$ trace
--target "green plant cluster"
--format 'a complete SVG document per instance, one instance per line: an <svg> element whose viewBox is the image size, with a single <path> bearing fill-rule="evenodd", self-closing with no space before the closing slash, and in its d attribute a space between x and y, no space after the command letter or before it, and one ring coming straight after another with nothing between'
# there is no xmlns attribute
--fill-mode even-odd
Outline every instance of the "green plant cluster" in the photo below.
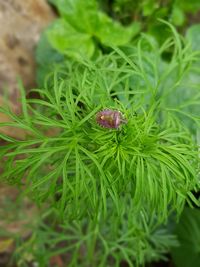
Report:
<svg viewBox="0 0 200 267"><path fill-rule="evenodd" d="M37 51L37 61L39 66L38 71L38 81L43 85L44 77L55 67L51 65L62 61L67 57L78 59L83 58L87 59L90 58L96 58L102 52L103 46L113 46L124 45L130 42L133 37L138 34L140 27L140 22L133 22L129 25L125 27L118 21L114 20L99 8L99 6L96 0L83 1L79 0L69 1L71 0L51 0L51 2L58 10L60 17L51 24L42 37L39 43Z"/></svg>
<svg viewBox="0 0 200 267"><path fill-rule="evenodd" d="M43 218L53 221L50 226L38 219L37 226L31 228L32 234L28 240L21 240L19 236L17 239L17 248L13 258L18 262L19 266L27 266L30 261L38 263L42 267L48 266L49 260L54 256L59 255L63 255L64 263L68 266L100 266L102 267L121 266L122 262L126 262L130 266L144 266L144 262L149 262L153 260L157 260L161 258L166 260L165 254L169 251L170 247L176 247L178 244L175 236L171 234L169 230L164 227L157 226L154 219L149 219L147 214L141 211L139 218L134 212L126 211L122 212L120 216L113 211L103 220L99 218L94 221L83 219L80 221L67 221L59 224L55 219L55 214L53 211L49 217L43 212Z"/></svg>
<svg viewBox="0 0 200 267"><path fill-rule="evenodd" d="M59 70L48 77L43 88L32 90L41 97L34 99L26 99L23 88L21 88L21 98L23 113L21 117L15 115L8 109L0 109L14 121L0 124L21 128L27 132L26 140L17 140L1 134L2 138L9 144L0 148L1 156L5 158L5 170L1 178L22 187L24 195L28 194L40 206L43 202L49 210L48 217L53 218L52 230L39 225L27 245L19 247L19 251L29 246L40 266L47 266L50 256L68 251L70 255L70 262L68 266L102 266L119 266L124 259L130 266L141 266L146 262L162 258L169 248L177 244L176 239L163 224L168 221L168 217L174 213L180 214L186 204L198 203L192 192L199 191L199 178L198 174L199 162L198 149L196 141L196 130L190 130L189 125L199 126L199 118L194 114L195 106L199 105L200 97L194 85L190 87L190 94L181 99L177 99L187 85L185 78L190 77L192 69L198 57L198 52L192 52L187 44L182 42L175 30L171 28L175 34L160 47L147 35L140 39L136 47L128 46L121 49L114 47L114 53L101 56L95 61L85 60L81 62L72 61L63 63ZM116 130L101 128L97 123L95 117L97 112L106 108L121 110L127 120L127 124ZM171 60L167 63L162 58L163 52L170 47L174 50ZM48 236L43 242L39 240L42 231ZM65 245L60 249L56 249L63 240ZM41 243L42 249L34 247L36 243ZM61 225L60 230L56 232L55 225Z"/></svg>
<svg viewBox="0 0 200 267"><path fill-rule="evenodd" d="M0 110L10 118L9 122L0 123L1 127L9 126L26 131L26 139L18 140L2 133L0 137L7 143L0 147L0 155L4 168L1 179L19 187L21 191L21 198L28 196L39 206L40 213L32 226L32 234L25 240L16 235L16 249L12 259L21 267L27 266L31 263L44 267L48 267L52 257L60 254L67 266L99 267L120 266L124 263L131 267L144 266L148 263L162 259L167 260L167 253L173 250L172 255L177 267L190 267L191 261L186 261L180 254L181 248L186 249L188 244L184 244L185 227L190 226L191 251L198 260L199 253L198 210L193 211L185 206L199 206L198 194L200 189L199 170L200 163L199 152L199 136L200 118L199 114L200 96L200 79L199 24L187 30L186 37L181 37L170 23L160 19L159 23L167 32L168 38L161 42L151 34L150 27L154 27L156 18L172 18L175 11L180 21L187 11L193 12L199 9L197 1L167 1L167 6L160 1L110 1L50 0L57 9L60 17L43 33L37 50L38 72L38 88L31 90L38 98L27 98L23 87L20 83L22 111L22 115L16 115L7 107ZM96 122L96 114L105 109L120 110L127 122L116 129L103 128ZM175 223L182 213L181 221L174 232ZM135 38L141 28L148 31ZM148 27L140 23L143 17ZM182 26L183 22L174 24Z"/></svg>
<svg viewBox="0 0 200 267"><path fill-rule="evenodd" d="M145 31L161 45L168 38L170 38L170 32L168 27L159 21L159 19L164 19L175 25L183 28L187 24L188 14L196 14L200 8L200 4L198 0L189 1L181 0L174 1L170 0L165 1L151 0L136 1L128 0L116 0L112 1L104 0L83 0L50 0L50 3L55 7L59 14L59 18L54 21L43 34L40 40L37 50L36 57L38 65L37 76L37 80L40 86L42 86L45 78L49 72L53 71L57 64L66 60L83 58L85 59L92 58L94 61L101 53L105 54L110 52L110 46L120 46L133 43L138 39L140 31Z"/></svg>
<svg viewBox="0 0 200 267"><path fill-rule="evenodd" d="M129 0L115 0L111 1L107 0L100 0L101 5L105 11L117 20L121 21L122 23L126 25L133 21L138 21L142 23L142 28L144 29L154 36L157 40L161 41L165 40L169 33L165 27L156 20L159 19L164 19L168 21L181 29L189 23L189 16L198 14L200 7L200 2L197 0L188 1L186 0L175 0L177 1L169 0L164 1L160 0L142 0L144 1L136 0L135 1Z"/></svg>

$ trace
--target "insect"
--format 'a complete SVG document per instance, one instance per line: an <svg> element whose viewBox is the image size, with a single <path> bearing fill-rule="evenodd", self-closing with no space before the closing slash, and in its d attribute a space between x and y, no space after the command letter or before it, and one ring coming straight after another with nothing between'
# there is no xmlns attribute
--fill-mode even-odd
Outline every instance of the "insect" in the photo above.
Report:
<svg viewBox="0 0 200 267"><path fill-rule="evenodd" d="M123 123L127 123L127 120L125 120L121 112L117 110L106 109L101 111L96 114L96 120L99 125L106 128L114 129L118 129Z"/></svg>

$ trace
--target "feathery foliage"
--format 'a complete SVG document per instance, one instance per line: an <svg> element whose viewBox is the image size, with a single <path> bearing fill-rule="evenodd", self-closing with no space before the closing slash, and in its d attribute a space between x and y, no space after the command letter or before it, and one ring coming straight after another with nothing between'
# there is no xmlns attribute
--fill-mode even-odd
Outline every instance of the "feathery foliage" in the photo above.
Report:
<svg viewBox="0 0 200 267"><path fill-rule="evenodd" d="M183 78L188 76L192 64L198 57L198 53L191 52L189 48L172 28L174 36L159 47L145 34L136 47L113 48L114 52L108 55L99 57L95 63L90 61L66 63L46 81L44 88L32 90L40 96L38 99L27 99L22 87L21 92L23 113L21 117L15 115L8 109L0 109L14 121L7 123L1 123L1 127L7 125L24 129L27 134L26 140L17 140L1 134L1 138L8 141L7 145L0 148L0 154L5 160L5 169L1 178L24 188L24 194L28 194L39 204L44 202L57 211L61 220L69 222L75 221L82 231L88 227L85 235L80 235L80 240L72 244L75 257L71 260L71 266L76 266L82 242L89 244L92 258L98 252L99 242L105 251L104 257L100 256L92 266L108 266L110 254L119 266L121 259L125 259L130 266L142 264L147 260L159 258L168 249L167 238L163 241L156 229L174 211L180 214L186 202L199 204L191 192L199 189L199 158L195 131L190 131L187 123L194 123L199 126L200 117L194 115L187 108L197 104L200 100L195 87L191 86L189 97L193 94L193 100L188 103L187 95L180 98L177 97L183 88ZM95 114L105 108L121 110L128 122L116 131L102 128L96 123ZM168 64L162 60L163 53L169 49L173 49L173 56ZM65 246L65 251L71 248Z"/></svg>
<svg viewBox="0 0 200 267"><path fill-rule="evenodd" d="M81 266L81 267L96 266L102 267L109 266L113 266L120 267L122 261L126 261L130 267L137 266L143 266L144 262L156 261L161 258L165 260L164 254L168 252L171 247L176 247L178 243L175 236L169 233L169 228L158 226L154 219L148 220L148 214L141 211L139 214L133 210L129 210L129 198L127 198L127 206L119 216L114 209L111 209L109 214L104 220L100 215L96 221L84 219L80 221L66 221L58 225L56 218L55 213L49 214L53 210L43 213L43 218L38 219L38 224L34 228L32 235L25 241L20 239L22 238L17 236L17 250L13 256L18 263L24 263L28 255L33 255L32 259L43 267L47 266L49 261L53 256L60 255L64 255L65 264L70 267ZM52 221L50 226L44 223L44 218Z"/></svg>

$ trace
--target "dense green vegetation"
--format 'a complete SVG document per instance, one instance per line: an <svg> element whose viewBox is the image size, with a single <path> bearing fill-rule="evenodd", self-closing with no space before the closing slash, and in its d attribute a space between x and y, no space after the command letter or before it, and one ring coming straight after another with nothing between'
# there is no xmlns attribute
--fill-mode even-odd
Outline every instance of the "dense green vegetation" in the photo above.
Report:
<svg viewBox="0 0 200 267"><path fill-rule="evenodd" d="M200 59L199 41L200 37L200 26L196 25L187 29L188 21L188 13L196 13L200 7L199 1L156 1L148 0L140 1L120 0L110 1L50 0L57 9L60 16L43 34L39 43L36 56L38 63L38 89L32 89L37 98L26 98L22 85L21 90L22 115L17 117L9 108L0 110L11 118L12 122L2 124L26 130L26 140L17 140L6 135L0 134L6 145L0 148L0 154L4 164L4 171L0 179L16 185L22 190L22 197L29 196L40 208L40 215L36 220L32 234L27 240L17 238L17 247L13 259L21 266L30 266L26 256L32 254L31 261L41 266L48 266L52 255L62 255L66 266L102 267L115 266L142 266L163 259L167 260L170 252L177 267L196 267L187 253L188 245L191 255L195 255L195 261L200 263L199 256L200 229L198 228L199 214L199 153ZM118 129L103 128L96 123L96 113L105 109L120 110L127 122ZM188 234L190 239L191 246L186 243Z"/></svg>

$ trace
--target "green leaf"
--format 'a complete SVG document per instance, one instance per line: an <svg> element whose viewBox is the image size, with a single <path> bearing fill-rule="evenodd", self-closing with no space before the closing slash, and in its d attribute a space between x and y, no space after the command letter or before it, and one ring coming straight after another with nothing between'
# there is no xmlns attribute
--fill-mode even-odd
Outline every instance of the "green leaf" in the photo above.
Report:
<svg viewBox="0 0 200 267"><path fill-rule="evenodd" d="M196 51L200 50L200 45L199 47L200 41L200 24L197 24L192 26L187 30L186 35L186 37L191 44L192 45L192 49Z"/></svg>
<svg viewBox="0 0 200 267"><path fill-rule="evenodd" d="M180 7L176 6L174 6L172 11L171 20L171 21L174 25L179 26L183 25L185 21L185 15L183 11Z"/></svg>
<svg viewBox="0 0 200 267"><path fill-rule="evenodd" d="M97 1L93 0L54 0L53 3L58 9L61 16L62 17L72 26L76 29L81 32L87 32L92 34L96 24L98 19L97 14L98 10Z"/></svg>
<svg viewBox="0 0 200 267"><path fill-rule="evenodd" d="M37 81L38 85L42 87L44 83L45 77L55 69L55 66L59 64L64 61L64 56L59 53L58 51L53 48L52 47L48 40L46 33L45 31L41 36L39 42L37 46L36 53L37 71L36 75L37 77Z"/></svg>
<svg viewBox="0 0 200 267"><path fill-rule="evenodd" d="M132 38L139 32L140 28L140 24L136 22L137 23L133 23L128 27L124 27L119 23L114 21L105 14L102 12L98 12L98 16L99 22L98 26L96 29L95 34L103 44L110 45L115 45L117 46L126 44L131 41Z"/></svg>
<svg viewBox="0 0 200 267"><path fill-rule="evenodd" d="M197 266L200 261L200 227L199 229L200 221L200 213L199 209L197 209L185 208L184 212L183 212L179 223L176 230L177 235L180 243L179 247L173 249L172 253L173 259L177 267L186 267Z"/></svg>
<svg viewBox="0 0 200 267"><path fill-rule="evenodd" d="M93 0L88 0L84 1L78 0L58 0L53 2L57 7L61 15L62 19L54 23L53 27L48 34L49 40L53 47L57 49L59 52L64 53L70 54L77 57L76 53L77 54L85 55L89 57L93 55L95 48L95 44L93 39L91 38L95 37L103 44L111 46L116 45L122 45L126 44L139 32L140 28L140 24L137 22L132 24L128 27L124 27L118 22L113 20L109 16L102 12L98 10L97 2Z"/></svg>
<svg viewBox="0 0 200 267"><path fill-rule="evenodd" d="M144 0L142 1L142 5L143 15L146 16L151 16L153 14L155 10L159 8L159 5L157 1L153 0Z"/></svg>
<svg viewBox="0 0 200 267"><path fill-rule="evenodd" d="M200 9L200 1L198 0L177 0L176 3L180 8L181 9L186 12L189 13L187 12L191 12L195 13L199 11L198 10Z"/></svg>
<svg viewBox="0 0 200 267"><path fill-rule="evenodd" d="M58 19L47 32L48 38L49 41L53 48L59 51L60 53L77 58L84 57L90 57L94 54L95 46L90 35L86 33L82 33L77 31L66 21L63 19Z"/></svg>

